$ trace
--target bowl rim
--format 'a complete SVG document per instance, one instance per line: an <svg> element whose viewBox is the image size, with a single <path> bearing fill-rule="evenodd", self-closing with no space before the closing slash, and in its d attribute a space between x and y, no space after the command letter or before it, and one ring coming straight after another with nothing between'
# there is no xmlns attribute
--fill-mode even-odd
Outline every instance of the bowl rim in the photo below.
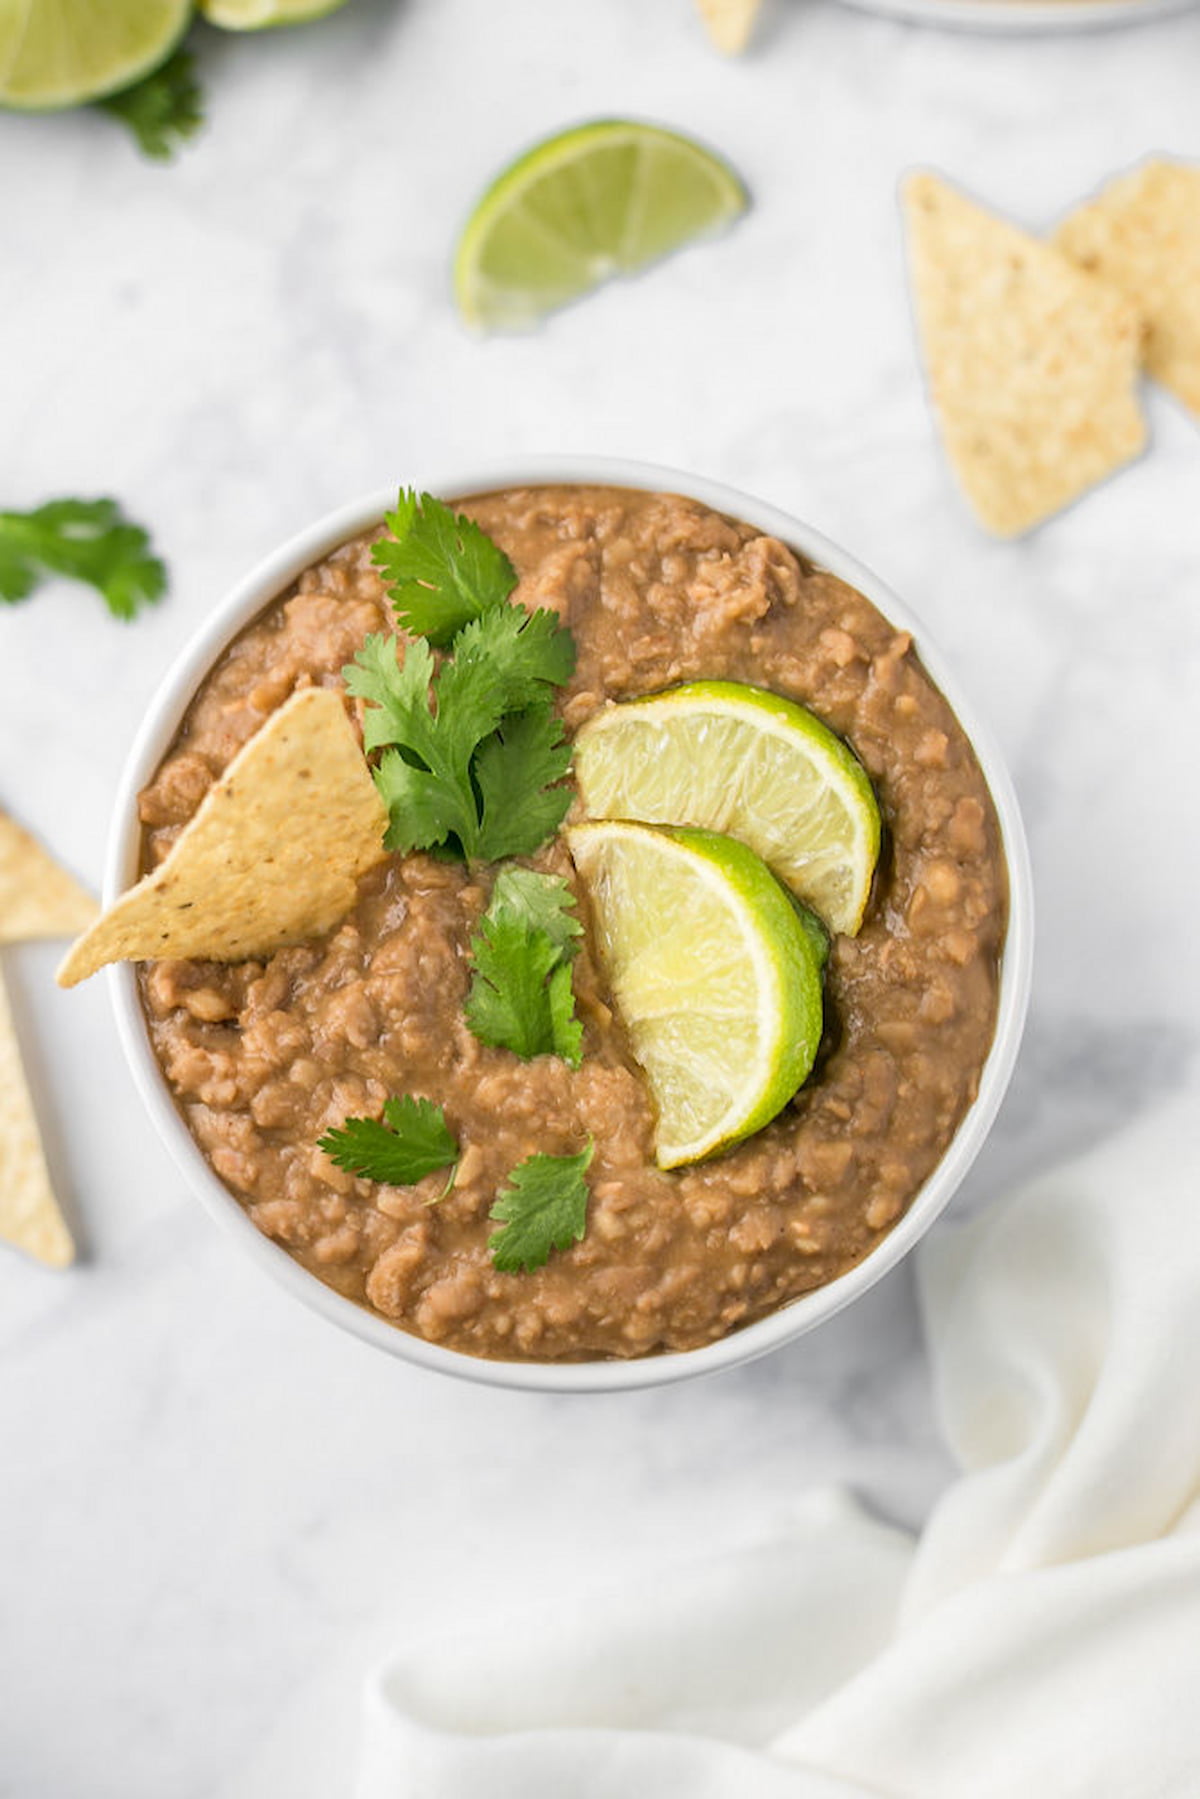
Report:
<svg viewBox="0 0 1200 1799"><path fill-rule="evenodd" d="M1141 25L1160 18L1190 10L1198 0L842 0L856 10L931 26L992 35L1065 35L1081 31L1107 30Z"/></svg>
<svg viewBox="0 0 1200 1799"><path fill-rule="evenodd" d="M721 482L660 465L611 457L515 456L423 477L423 489L456 497L537 485L602 485L678 493L748 523L783 541L863 594L893 626L911 633L922 661L970 739L995 804L1009 881L1009 921L1002 960L996 1027L975 1097L944 1154L894 1227L864 1259L841 1276L710 1345L627 1360L564 1362L494 1361L436 1345L405 1331L330 1289L258 1229L209 1164L176 1107L153 1051L138 997L135 963L105 969L122 1047L141 1099L185 1183L217 1221L234 1234L254 1262L309 1308L364 1341L416 1366L489 1386L547 1392L605 1392L665 1385L745 1364L799 1337L842 1310L897 1265L945 1209L977 1155L999 1109L1015 1064L1029 1000L1033 944L1033 889L1028 849L1015 791L997 745L921 620L876 575L810 525ZM137 877L140 833L136 797L159 764L200 681L227 644L310 565L381 520L396 498L394 486L355 499L308 525L259 562L216 606L167 670L135 735L118 787L105 867L105 906Z"/></svg>

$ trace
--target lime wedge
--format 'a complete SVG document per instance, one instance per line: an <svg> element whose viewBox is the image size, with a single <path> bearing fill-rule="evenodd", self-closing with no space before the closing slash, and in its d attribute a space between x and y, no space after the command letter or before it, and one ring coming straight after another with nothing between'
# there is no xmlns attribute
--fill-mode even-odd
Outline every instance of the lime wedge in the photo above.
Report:
<svg viewBox="0 0 1200 1799"><path fill-rule="evenodd" d="M657 1106L656 1159L666 1169L712 1156L761 1128L783 1108L811 1069L822 1030L821 972L817 945L787 893L753 851L733 839L706 831L658 829L626 822L597 822L577 826L566 833L570 850L590 901L596 948L631 1043Z"/></svg>
<svg viewBox="0 0 1200 1799"><path fill-rule="evenodd" d="M0 105L33 110L50 110L84 103L132 84L163 62L185 30L193 9L189 0L67 0L0 0Z"/></svg>
<svg viewBox="0 0 1200 1799"><path fill-rule="evenodd" d="M691 240L717 232L745 210L747 193L729 166L696 142L648 124L617 120L588 123L541 142L506 169L483 195L466 225L455 253L454 282L458 306L467 323L486 330L517 330L615 276L631 274Z"/></svg>
<svg viewBox="0 0 1200 1799"><path fill-rule="evenodd" d="M199 10L209 22L224 29L237 30L253 30L299 23L323 17L339 9L347 0L199 0Z"/></svg>
<svg viewBox="0 0 1200 1799"><path fill-rule="evenodd" d="M861 926L882 836L879 810L867 773L841 739L804 707L760 688L732 682L706 681L688 684L646 699L610 705L585 723L575 738L573 767L588 816L698 826L735 836L756 851L780 878L836 932L853 935Z"/></svg>

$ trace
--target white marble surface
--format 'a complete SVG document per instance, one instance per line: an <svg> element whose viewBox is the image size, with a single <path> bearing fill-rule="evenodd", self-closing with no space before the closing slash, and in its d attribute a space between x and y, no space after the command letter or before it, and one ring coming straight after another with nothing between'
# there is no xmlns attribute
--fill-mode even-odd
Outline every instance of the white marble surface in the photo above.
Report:
<svg viewBox="0 0 1200 1799"><path fill-rule="evenodd" d="M211 127L172 169L147 166L103 118L0 119L0 506L110 490L152 527L172 568L172 594L154 615L122 628L86 593L59 586L0 616L0 797L96 883L117 776L143 707L169 661L226 586L288 532L360 490L505 451L600 451L661 460L743 485L809 519L876 567L929 620L1002 740L1027 810L1040 908L1036 999L1019 1075L957 1211L1117 1122L1182 1077L1197 1044L1195 765L1200 749L1200 430L1152 395L1153 450L1141 465L1021 545L986 542L958 504L933 440L911 347L893 194L902 169L933 163L1029 224L1043 225L1111 170L1155 148L1200 156L1200 12L1129 31L1023 42L907 28L813 1L779 4L757 54L731 66L707 52L684 0L357 0L325 25L256 42L201 35ZM388 1634L494 1613L524 1597L770 1532L813 1481L847 1478L893 1516L918 1521L945 1476L906 1270L814 1337L752 1368L688 1388L578 1401L498 1394L412 1372L339 1335L251 1271L179 1186L122 1073L103 985L58 994L53 945L5 953L43 1112L88 1253L65 1277L0 1254L0 1790L7 1799L328 1799L349 1789L358 1668ZM613 112L646 115L706 135L742 169L756 205L735 236L590 300L524 340L473 342L447 306L446 264L456 222L488 175L520 144L558 124Z"/></svg>

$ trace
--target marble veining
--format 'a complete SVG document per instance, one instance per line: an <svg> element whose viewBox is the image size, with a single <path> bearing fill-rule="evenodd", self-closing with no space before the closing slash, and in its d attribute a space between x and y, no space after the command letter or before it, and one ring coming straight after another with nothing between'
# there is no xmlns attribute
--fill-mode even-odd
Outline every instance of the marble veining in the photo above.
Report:
<svg viewBox="0 0 1200 1799"><path fill-rule="evenodd" d="M1195 88L1200 12L1125 31L1023 41L917 29L809 0L778 1L756 54L731 66L707 51L685 1L592 0L569 9L536 0L355 0L323 26L255 41L201 35L211 126L173 169L147 166L103 118L0 119L0 506L110 490L151 525L173 571L171 598L152 616L122 628L87 594L61 586L0 617L0 794L80 875L98 883L112 795L137 721L164 668L225 588L288 533L361 490L509 452L604 452L660 460L740 485L803 516L876 568L927 620L1009 757L1029 823L1040 909L1035 1006L1010 1100L954 1211L962 1215L1054 1158L1104 1133L1195 1069L1199 859L1189 786L1200 745L1200 429L1164 397L1149 398L1154 447L1144 461L1022 544L989 543L966 516L933 441L912 347L894 200L903 169L931 164L1030 226L1045 226L1112 170L1155 149L1200 157ZM918 1523L946 1477L906 1267L815 1336L761 1363L688 1388L577 1401L495 1393L419 1375L335 1333L249 1269L183 1190L124 1079L102 983L65 996L53 988L54 945L4 952L40 1101L88 1255L63 1277L0 1255L0 1787L4 1799L322 1799L347 1790L360 1668L395 1631L444 1627L592 1580L770 1534L813 1483L848 1479L890 1516ZM479 343L461 331L447 303L447 260L457 222L494 169L523 142L562 123L612 112L650 116L706 136L742 170L756 203L732 236L562 314L528 337Z"/></svg>

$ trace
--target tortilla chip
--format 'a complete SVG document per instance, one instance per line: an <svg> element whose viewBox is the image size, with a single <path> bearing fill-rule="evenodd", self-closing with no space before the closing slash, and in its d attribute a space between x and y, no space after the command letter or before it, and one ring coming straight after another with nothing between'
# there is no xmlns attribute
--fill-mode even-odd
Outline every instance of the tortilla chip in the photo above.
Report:
<svg viewBox="0 0 1200 1799"><path fill-rule="evenodd" d="M74 1260L74 1244L52 1190L29 1090L22 1066L14 1024L3 983L0 978L0 1240L7 1241L50 1266L63 1268Z"/></svg>
<svg viewBox="0 0 1200 1799"><path fill-rule="evenodd" d="M291 696L238 754L208 794L159 867L124 894L70 950L56 979L70 987L112 961L192 957L231 962L262 955L328 932L355 905L358 877L385 857L383 838L388 819L339 694L311 687Z"/></svg>
<svg viewBox="0 0 1200 1799"><path fill-rule="evenodd" d="M1060 228L1054 241L1071 260L1122 292L1141 309L1149 328L1144 352L1148 369L1200 418L1200 168L1157 159L1112 182L1097 199L1074 212Z"/></svg>
<svg viewBox="0 0 1200 1799"><path fill-rule="evenodd" d="M1136 393L1141 343L1141 318L1130 300L1080 271L1060 253L992 216L933 176L916 175L905 186L911 278L929 385L948 453L964 492L984 526L1001 536L1017 536L1061 508L1142 452L1147 436Z"/></svg>
<svg viewBox="0 0 1200 1799"><path fill-rule="evenodd" d="M761 0L697 0L698 7L712 43L725 54L737 54L745 49L750 38L761 4Z"/></svg>
<svg viewBox="0 0 1200 1799"><path fill-rule="evenodd" d="M38 842L6 814L0 812L0 944L42 938L71 937L86 929L99 913L95 902L69 874L55 863Z"/></svg>

